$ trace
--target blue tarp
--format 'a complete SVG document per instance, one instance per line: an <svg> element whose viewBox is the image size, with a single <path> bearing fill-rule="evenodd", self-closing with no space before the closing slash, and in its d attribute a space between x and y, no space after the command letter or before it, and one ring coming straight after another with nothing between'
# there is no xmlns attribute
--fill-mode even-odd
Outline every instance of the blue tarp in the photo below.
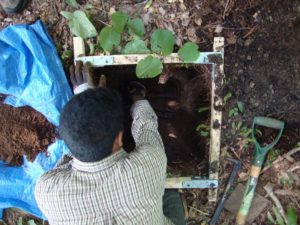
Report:
<svg viewBox="0 0 300 225"><path fill-rule="evenodd" d="M9 95L4 102L15 107L26 106L30 106L41 113L52 123L57 126L59 121L59 117L60 111L72 96L72 93L64 73L62 65L52 41L41 21L38 21L31 25L20 25L10 26L0 31L0 92ZM20 208L40 218L44 218L36 203L34 196L34 187L37 180L43 173L54 167L58 159L64 154L69 151L61 139L57 141L48 147L48 156L42 153L38 155L34 162L28 162L24 156L24 164L20 167L10 167L0 160L0 220L2 217L2 212L4 208L15 207Z"/></svg>

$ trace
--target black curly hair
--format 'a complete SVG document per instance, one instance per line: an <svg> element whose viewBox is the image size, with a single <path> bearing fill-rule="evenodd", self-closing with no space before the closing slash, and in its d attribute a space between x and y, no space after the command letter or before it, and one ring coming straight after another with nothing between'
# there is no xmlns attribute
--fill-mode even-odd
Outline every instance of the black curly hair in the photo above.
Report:
<svg viewBox="0 0 300 225"><path fill-rule="evenodd" d="M59 130L60 136L65 142L73 156L77 159L84 162L94 162L99 161L112 154L112 149L114 141L119 132L123 130L123 111L121 98L117 91L109 88L93 88L85 91L73 97L66 105L61 112Z"/></svg>

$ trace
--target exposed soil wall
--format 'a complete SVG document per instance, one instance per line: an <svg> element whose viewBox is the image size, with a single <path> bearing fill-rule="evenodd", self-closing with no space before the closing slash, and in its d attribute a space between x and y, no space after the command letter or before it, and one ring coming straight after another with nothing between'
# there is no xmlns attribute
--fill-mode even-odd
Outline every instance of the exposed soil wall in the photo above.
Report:
<svg viewBox="0 0 300 225"><path fill-rule="evenodd" d="M196 127L200 124L210 125L210 112L199 113L198 109L205 106L210 106L211 79L209 69L204 66L191 66L186 68L181 65L165 65L163 75L157 78L151 79L137 79L135 75L135 66L113 66L96 69L96 74L105 74L107 77L107 85L118 90L121 94L123 98L125 114L125 119L124 146L127 151L134 149L134 142L130 132L131 124L130 107L132 103L128 95L127 86L130 81L137 80L147 87L147 98L158 116L159 130L162 137L170 168L172 173L179 175L199 175L200 171L197 169L197 165L205 159L207 162L209 148L208 141L208 137L201 137L196 131ZM163 79L164 85L160 83Z"/></svg>

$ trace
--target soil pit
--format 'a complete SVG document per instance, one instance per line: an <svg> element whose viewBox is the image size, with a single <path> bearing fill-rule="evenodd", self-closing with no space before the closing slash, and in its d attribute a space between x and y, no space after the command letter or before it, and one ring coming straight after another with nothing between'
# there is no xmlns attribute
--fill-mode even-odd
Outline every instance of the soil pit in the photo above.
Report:
<svg viewBox="0 0 300 225"><path fill-rule="evenodd" d="M23 164L23 155L25 155L29 161L33 161L39 152L45 152L48 146L55 141L56 132L55 131L55 127L50 123L47 120L43 115L33 109L29 107L25 107L15 108L5 104L1 101L3 97L0 100L0 127L1 125L0 134L0 159L12 166L19 166Z"/></svg>
<svg viewBox="0 0 300 225"><path fill-rule="evenodd" d="M94 69L97 75L104 74L107 78L107 86L118 90L123 98L125 117L124 147L126 151L130 151L134 149L135 144L130 131L132 120L130 114L130 108L132 104L127 89L129 82L137 80L147 87L147 98L158 116L159 130L163 140L168 160L168 172L173 176L206 175L208 162L209 148L209 135L206 137L200 135L196 130L197 126L201 124L207 129L210 125L210 111L198 112L199 108L210 107L211 91L211 77L210 72L206 66L200 65L191 65L186 68L181 65L165 65L164 70L161 76L153 79L138 79L135 74L135 66L108 66Z"/></svg>

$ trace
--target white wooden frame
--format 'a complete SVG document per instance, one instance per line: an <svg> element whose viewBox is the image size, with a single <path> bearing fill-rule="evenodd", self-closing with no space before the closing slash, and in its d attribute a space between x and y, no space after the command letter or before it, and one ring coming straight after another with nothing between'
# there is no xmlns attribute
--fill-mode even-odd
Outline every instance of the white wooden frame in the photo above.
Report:
<svg viewBox="0 0 300 225"><path fill-rule="evenodd" d="M202 52L197 60L191 63L198 64L211 64L212 68L212 82L211 105L211 119L209 161L209 180L218 180L219 172L219 160L221 136L222 112L222 99L220 95L223 83L224 73L224 37L215 37L214 39L213 52ZM74 52L75 63L77 61L90 62L95 67L111 65L132 65L137 64L139 60L148 56L147 54L143 55L114 55L92 56L85 56L85 47L83 39L76 37L73 38ZM184 188L184 182L193 181L193 177L179 177L177 178L167 178L165 186L167 188ZM183 63L176 53L174 53L169 56L161 57L162 63ZM217 201L218 188L209 189L208 200L212 202Z"/></svg>

